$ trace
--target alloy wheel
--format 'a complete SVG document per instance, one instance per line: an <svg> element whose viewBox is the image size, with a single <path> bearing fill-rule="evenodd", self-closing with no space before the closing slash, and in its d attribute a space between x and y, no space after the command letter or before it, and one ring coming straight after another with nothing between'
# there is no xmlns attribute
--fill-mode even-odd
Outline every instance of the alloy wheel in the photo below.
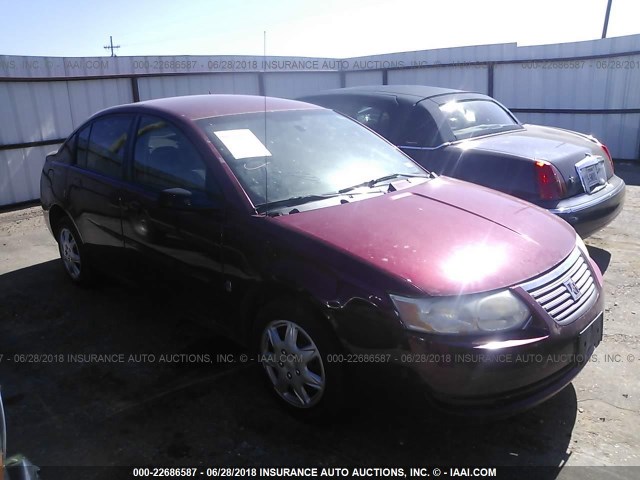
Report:
<svg viewBox="0 0 640 480"><path fill-rule="evenodd" d="M82 265L80 253L77 242L72 231L69 228L65 227L60 230L59 237L60 252L65 267L71 278L75 280L79 279L81 272L81 267Z"/></svg>
<svg viewBox="0 0 640 480"><path fill-rule="evenodd" d="M276 320L269 323L263 330L260 347L261 359L264 368L277 394L290 405L300 408L309 408L317 404L321 399L326 387L326 378L324 365L318 348L309 334L299 325L294 322L286 320Z"/></svg>

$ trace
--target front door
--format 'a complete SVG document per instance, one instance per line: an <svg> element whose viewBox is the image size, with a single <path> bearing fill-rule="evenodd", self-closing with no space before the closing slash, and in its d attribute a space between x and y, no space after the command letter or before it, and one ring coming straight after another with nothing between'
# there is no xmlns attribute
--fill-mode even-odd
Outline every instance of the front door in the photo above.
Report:
<svg viewBox="0 0 640 480"><path fill-rule="evenodd" d="M223 293L223 268L221 254L224 219L224 204L216 182L210 170L193 144L180 129L164 119L152 116L141 116L137 124L128 175L129 181L122 200L123 230L126 248L132 252L135 264L156 275L158 273L166 280L175 280L170 283L180 288L179 296L187 310L202 313L212 321L216 320L217 303L214 299Z"/></svg>

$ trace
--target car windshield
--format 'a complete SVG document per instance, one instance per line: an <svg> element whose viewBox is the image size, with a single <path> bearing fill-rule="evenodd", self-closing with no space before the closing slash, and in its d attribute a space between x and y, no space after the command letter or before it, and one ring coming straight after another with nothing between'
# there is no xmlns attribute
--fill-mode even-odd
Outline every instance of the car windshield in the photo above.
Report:
<svg viewBox="0 0 640 480"><path fill-rule="evenodd" d="M415 182L415 177L428 177L428 173L395 147L352 120L329 110L296 110L290 111L243 114L202 119L198 123L222 155L256 207L263 207L259 210L266 211L269 207L286 204L293 205L341 195L348 191L377 188L382 184L405 178Z"/></svg>
<svg viewBox="0 0 640 480"><path fill-rule="evenodd" d="M512 117L508 112L496 103L488 100L467 100L465 101L453 101L442 104L439 108L457 140L460 140L495 133L518 129L522 128Z"/></svg>

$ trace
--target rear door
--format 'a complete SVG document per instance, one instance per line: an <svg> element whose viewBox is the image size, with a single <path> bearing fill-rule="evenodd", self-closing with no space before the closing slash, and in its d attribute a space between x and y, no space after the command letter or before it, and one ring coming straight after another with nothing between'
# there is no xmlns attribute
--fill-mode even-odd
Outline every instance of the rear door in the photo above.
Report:
<svg viewBox="0 0 640 480"><path fill-rule="evenodd" d="M118 258L124 245L120 209L120 200L123 186L124 164L133 116L125 114L114 114L97 118L78 132L76 139L76 154L75 165L69 168L67 176L66 201L67 207L89 252L99 260L109 261Z"/></svg>

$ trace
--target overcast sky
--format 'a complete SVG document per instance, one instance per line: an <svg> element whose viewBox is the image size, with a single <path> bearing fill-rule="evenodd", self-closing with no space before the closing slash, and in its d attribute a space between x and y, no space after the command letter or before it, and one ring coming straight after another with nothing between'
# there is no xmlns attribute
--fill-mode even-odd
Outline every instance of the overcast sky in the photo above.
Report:
<svg viewBox="0 0 640 480"><path fill-rule="evenodd" d="M451 0L443 1L421 0L327 0L315 1L293 0L169 0L109 0L105 1L75 0L0 0L2 24L0 31L0 55L75 56L108 56L104 47L112 34L120 56L151 55L263 55L263 31L267 31L267 55L349 57L374 54L482 44L515 42L524 45L570 42L600 38L607 0ZM640 0L613 0L608 36L613 37L640 33Z"/></svg>

